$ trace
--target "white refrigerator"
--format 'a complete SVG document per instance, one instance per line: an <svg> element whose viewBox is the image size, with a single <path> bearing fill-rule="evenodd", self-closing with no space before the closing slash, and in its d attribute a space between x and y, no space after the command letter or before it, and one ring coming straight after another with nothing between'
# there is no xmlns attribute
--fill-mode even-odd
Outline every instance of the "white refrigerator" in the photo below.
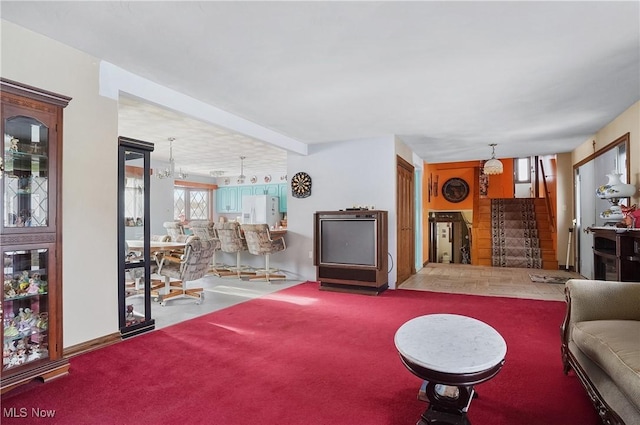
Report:
<svg viewBox="0 0 640 425"><path fill-rule="evenodd" d="M242 223L247 224L261 224L265 223L271 226L278 226L281 219L281 215L279 209L279 198L274 196L264 195L256 195L252 196L244 196L242 199Z"/></svg>

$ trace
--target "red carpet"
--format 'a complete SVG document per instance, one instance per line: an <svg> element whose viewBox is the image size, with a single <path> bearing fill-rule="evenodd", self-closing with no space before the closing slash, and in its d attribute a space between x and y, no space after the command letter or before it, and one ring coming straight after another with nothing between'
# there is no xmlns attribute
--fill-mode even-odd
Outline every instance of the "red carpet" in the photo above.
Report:
<svg viewBox="0 0 640 425"><path fill-rule="evenodd" d="M416 316L433 313L450 313L470 316L490 324L505 337L508 348L505 366L495 378L476 387L481 397L472 401L469 417L473 425L597 425L600 421L575 376L562 374L559 329L564 313L564 303L398 290L388 291L377 297L319 291L316 283L306 283L277 293L73 358L70 375L51 382L18 388L2 397L2 424L129 424L144 425L167 424L213 424L217 425L250 424L284 425L415 424L427 405L416 398L421 381L402 366L393 342L395 331L406 321ZM36 418L32 409L52 411L55 417ZM25 412L28 418L10 418L11 407L15 413Z"/></svg>

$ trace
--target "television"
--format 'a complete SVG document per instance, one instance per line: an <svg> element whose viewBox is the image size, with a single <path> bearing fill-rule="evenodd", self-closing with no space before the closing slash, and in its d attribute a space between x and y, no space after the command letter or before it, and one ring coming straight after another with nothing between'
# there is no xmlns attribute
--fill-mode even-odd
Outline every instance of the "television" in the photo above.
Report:
<svg viewBox="0 0 640 425"><path fill-rule="evenodd" d="M360 217L320 218L319 223L320 236L319 241L319 265L337 265L354 266L377 267L377 225L376 218L364 215Z"/></svg>

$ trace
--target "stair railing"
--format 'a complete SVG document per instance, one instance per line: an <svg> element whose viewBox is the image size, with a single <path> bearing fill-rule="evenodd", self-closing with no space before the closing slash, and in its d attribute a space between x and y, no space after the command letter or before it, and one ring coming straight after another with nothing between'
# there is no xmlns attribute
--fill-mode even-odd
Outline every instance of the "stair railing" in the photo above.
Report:
<svg viewBox="0 0 640 425"><path fill-rule="evenodd" d="M549 219L549 224L551 232L555 232L554 216L551 204L550 198L550 194L548 190L545 172L544 173L544 169L543 160L539 160L540 164L541 175L543 183L545 193L545 197L544 197L547 210Z"/></svg>

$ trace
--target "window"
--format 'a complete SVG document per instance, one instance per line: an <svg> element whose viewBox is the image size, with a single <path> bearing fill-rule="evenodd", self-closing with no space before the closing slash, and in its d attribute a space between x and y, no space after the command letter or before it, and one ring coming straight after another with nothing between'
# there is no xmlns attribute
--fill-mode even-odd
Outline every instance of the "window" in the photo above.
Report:
<svg viewBox="0 0 640 425"><path fill-rule="evenodd" d="M212 220L211 204L212 191L208 189L185 187L177 185L174 189L174 219L182 221L199 220Z"/></svg>
<svg viewBox="0 0 640 425"><path fill-rule="evenodd" d="M531 159L528 157L524 158L515 158L515 183L531 183Z"/></svg>

